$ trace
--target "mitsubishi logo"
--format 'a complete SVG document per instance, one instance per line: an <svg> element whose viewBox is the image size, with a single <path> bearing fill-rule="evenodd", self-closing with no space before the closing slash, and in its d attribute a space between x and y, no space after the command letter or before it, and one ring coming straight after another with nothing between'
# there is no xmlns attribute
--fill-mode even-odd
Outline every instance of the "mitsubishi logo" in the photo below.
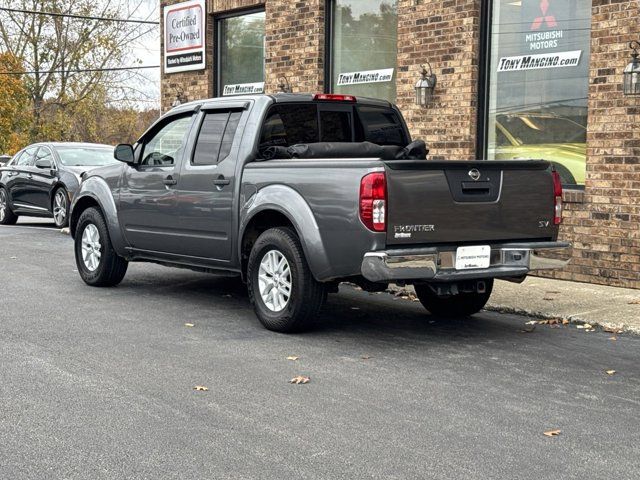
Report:
<svg viewBox="0 0 640 480"><path fill-rule="evenodd" d="M480 180L481 176L481 172L477 169L474 168L468 172L469 177L473 180L476 181Z"/></svg>
<svg viewBox="0 0 640 480"><path fill-rule="evenodd" d="M557 22L554 15L547 15L549 8L550 4L549 0L541 0L540 4L540 8L542 15L534 19L534 20L531 26L531 30L539 30L545 23L549 28L553 28L557 27Z"/></svg>

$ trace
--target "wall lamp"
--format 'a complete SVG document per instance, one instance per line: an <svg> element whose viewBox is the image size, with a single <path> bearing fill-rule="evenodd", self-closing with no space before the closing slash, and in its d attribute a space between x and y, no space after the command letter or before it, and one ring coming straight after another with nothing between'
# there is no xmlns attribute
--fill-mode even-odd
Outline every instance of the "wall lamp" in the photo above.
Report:
<svg viewBox="0 0 640 480"><path fill-rule="evenodd" d="M283 75L278 78L279 83L278 86L279 92L284 93L292 93L292 89L288 80L286 76Z"/></svg>
<svg viewBox="0 0 640 480"><path fill-rule="evenodd" d="M187 98L184 94L184 90L178 87L174 89L176 93L176 97L174 101L171 106L174 108L179 106L184 103L185 103L189 100Z"/></svg>
<svg viewBox="0 0 640 480"><path fill-rule="evenodd" d="M428 105L433 96L437 81L437 77L433 72L430 63L426 61L426 64L429 68L429 70L426 69L425 65L421 65L422 70L421 77L415 85L416 99L416 104L423 107Z"/></svg>
<svg viewBox="0 0 640 480"><path fill-rule="evenodd" d="M640 95L640 63L638 50L640 47L640 42L636 41L631 41L628 47L633 50L631 61L624 70L623 90L625 95L630 96L636 96Z"/></svg>

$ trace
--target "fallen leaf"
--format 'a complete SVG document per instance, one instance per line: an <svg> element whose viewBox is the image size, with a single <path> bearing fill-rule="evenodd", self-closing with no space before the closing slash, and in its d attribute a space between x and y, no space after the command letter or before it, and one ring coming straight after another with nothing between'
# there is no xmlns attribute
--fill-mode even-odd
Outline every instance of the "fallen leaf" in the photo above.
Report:
<svg viewBox="0 0 640 480"><path fill-rule="evenodd" d="M537 322L539 323L537 324L541 325L545 325L549 324L549 320L542 320Z"/></svg>
<svg viewBox="0 0 640 480"><path fill-rule="evenodd" d="M617 341L617 337L615 336L608 338L613 341Z"/></svg>
<svg viewBox="0 0 640 480"><path fill-rule="evenodd" d="M577 325L577 329L591 330L594 328L593 325L586 323L585 324L579 325Z"/></svg>
<svg viewBox="0 0 640 480"><path fill-rule="evenodd" d="M636 300L628 302L629 305L640 305L640 299L638 300Z"/></svg>
<svg viewBox="0 0 640 480"><path fill-rule="evenodd" d="M197 391L208 391L209 389L208 387L199 385L195 385L193 389Z"/></svg>
<svg viewBox="0 0 640 480"><path fill-rule="evenodd" d="M617 373L616 370L606 370L607 375L610 375L611 376L616 374Z"/></svg>
<svg viewBox="0 0 640 480"><path fill-rule="evenodd" d="M530 321L529 321L524 324L526 325L537 325L538 322L534 320Z"/></svg>
<svg viewBox="0 0 640 480"><path fill-rule="evenodd" d="M64 227L66 228L62 228L60 231L61 234L70 235L70 228L68 227Z"/></svg>
<svg viewBox="0 0 640 480"><path fill-rule="evenodd" d="M545 430L544 435L550 437L558 436L561 434L561 430L557 429L553 430L546 431Z"/></svg>
<svg viewBox="0 0 640 480"><path fill-rule="evenodd" d="M300 375L291 379L290 382L292 384L306 384L310 382L310 377Z"/></svg>
<svg viewBox="0 0 640 480"><path fill-rule="evenodd" d="M547 301L551 301L555 300L554 298L546 297L544 297L543 300Z"/></svg>
<svg viewBox="0 0 640 480"><path fill-rule="evenodd" d="M368 360L372 358L372 356L368 355L365 355L361 356L361 359L366 360Z"/></svg>
<svg viewBox="0 0 640 480"><path fill-rule="evenodd" d="M11 259L17 259L17 257L16 256L12 256L12 257L9 258Z"/></svg>
<svg viewBox="0 0 640 480"><path fill-rule="evenodd" d="M300 358L297 356L289 356L285 359L292 361L296 361Z"/></svg>
<svg viewBox="0 0 640 480"><path fill-rule="evenodd" d="M185 323L185 325L184 323L185 327L192 327L196 326L192 323Z"/></svg>
<svg viewBox="0 0 640 480"><path fill-rule="evenodd" d="M568 319L563 319L562 322L563 325L567 325L571 323L570 322Z"/></svg>
<svg viewBox="0 0 640 480"><path fill-rule="evenodd" d="M617 334L622 333L623 333L622 330L618 329L614 327L604 327L603 330L604 332Z"/></svg>

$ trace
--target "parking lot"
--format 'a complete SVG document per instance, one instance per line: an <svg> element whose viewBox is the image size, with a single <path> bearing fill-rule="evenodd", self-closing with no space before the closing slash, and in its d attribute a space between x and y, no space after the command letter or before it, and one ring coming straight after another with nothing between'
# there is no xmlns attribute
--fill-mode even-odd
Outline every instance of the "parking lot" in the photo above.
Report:
<svg viewBox="0 0 640 480"><path fill-rule="evenodd" d="M241 282L152 265L132 264L121 286L109 290L86 287L75 270L72 240L45 221L22 218L16 227L0 227L1 310L0 320L0 478L39 478L259 478L263 479L398 478L478 479L483 478L637 478L640 467L640 337L580 330L573 326L538 326L530 333L522 333L529 318L493 313L453 321L431 317L418 303L384 294L369 294L344 285L339 294L331 295L316 331L299 335L274 334L261 327L254 315ZM288 381L299 374L311 377L307 385L292 385ZM558 429L561 435L547 438L542 432Z"/></svg>

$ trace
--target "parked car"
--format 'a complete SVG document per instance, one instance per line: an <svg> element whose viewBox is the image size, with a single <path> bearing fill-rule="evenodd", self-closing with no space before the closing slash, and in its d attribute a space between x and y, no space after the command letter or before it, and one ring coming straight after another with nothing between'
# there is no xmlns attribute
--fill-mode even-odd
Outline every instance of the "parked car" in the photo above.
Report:
<svg viewBox="0 0 640 480"><path fill-rule="evenodd" d="M586 173L586 127L568 118L562 117L548 113L515 113L498 115L496 119L496 140L495 159L502 160L540 158L549 159L560 175L564 185L584 185Z"/></svg>
<svg viewBox="0 0 640 480"><path fill-rule="evenodd" d="M339 281L353 281L370 291L383 291L390 282L414 285L419 299L428 310L437 315L470 315L480 311L489 298L495 278L522 281L531 270L563 267L567 261L544 257L541 253L570 247L557 239L562 207L562 189L558 175L546 161L429 161L420 143L409 145L411 138L399 109L385 101L341 95L279 94L204 100L181 105L163 116L133 145L118 145L114 156L123 163L87 173L73 202L70 223L79 275L90 286L114 286L123 279L130 261L142 261L243 277L257 316L266 328L284 333L306 328L319 311L328 292L336 291Z"/></svg>
<svg viewBox="0 0 640 480"><path fill-rule="evenodd" d="M81 182L81 175L95 168L118 163L113 157L113 147L108 145L85 143L37 143L29 146L17 153L7 165L0 168L0 224L7 225L15 224L20 215L43 217L52 217L57 227L65 227L68 223L68 207Z"/></svg>
<svg viewBox="0 0 640 480"><path fill-rule="evenodd" d="M11 159L11 155L0 155L0 167L2 167L6 165Z"/></svg>

